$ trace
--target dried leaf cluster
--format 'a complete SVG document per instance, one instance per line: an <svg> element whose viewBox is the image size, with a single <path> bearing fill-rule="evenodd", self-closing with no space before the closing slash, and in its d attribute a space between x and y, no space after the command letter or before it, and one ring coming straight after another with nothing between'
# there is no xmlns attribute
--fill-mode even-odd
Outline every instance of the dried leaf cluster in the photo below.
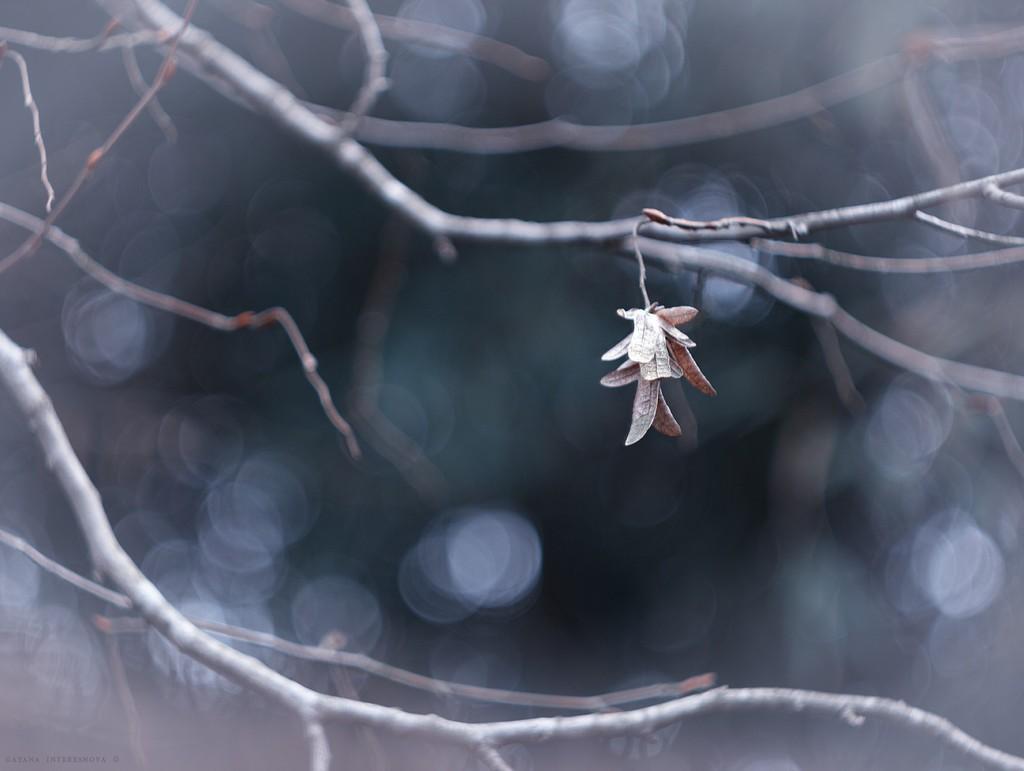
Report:
<svg viewBox="0 0 1024 771"><path fill-rule="evenodd" d="M662 393L661 380L683 378L704 394L714 396L716 391L701 371L689 350L696 344L676 327L691 321L699 312L691 306L662 307L656 303L645 309L618 310L618 315L633 322L634 331L602 355L603 361L613 361L625 355L628 359L614 371L604 376L600 382L607 387L620 387L636 381L637 387L633 405L632 421L625 444L630 446L642 438L652 426L661 433L673 437L680 436L682 432Z"/></svg>

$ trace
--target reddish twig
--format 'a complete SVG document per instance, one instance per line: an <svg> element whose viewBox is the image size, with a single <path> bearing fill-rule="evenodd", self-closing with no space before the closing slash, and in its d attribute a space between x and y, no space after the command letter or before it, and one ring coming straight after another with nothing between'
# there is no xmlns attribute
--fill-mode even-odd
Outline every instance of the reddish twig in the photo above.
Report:
<svg viewBox="0 0 1024 771"><path fill-rule="evenodd" d="M89 154L83 166L55 207L50 211L41 228L26 240L13 252L0 261L0 273L27 256L35 252L42 243L47 231L67 207L99 164L106 156L114 145L172 76L174 72L174 54L198 4L198 0L190 0L178 29L168 40L168 49L153 83L103 143Z"/></svg>
<svg viewBox="0 0 1024 771"><path fill-rule="evenodd" d="M275 323L283 329L302 366L305 377L316 393L325 414L336 430L342 435L353 458L361 457L359 445L351 426L340 413L333 401L329 387L319 374L317 362L291 314L281 306L259 311L246 311L229 316L136 284L113 273L95 260L83 250L77 241L55 226L44 229L42 220L0 201L0 217L32 232L44 232L44 237L68 256L79 268L112 291L140 303L224 332L233 332L243 329L256 329Z"/></svg>

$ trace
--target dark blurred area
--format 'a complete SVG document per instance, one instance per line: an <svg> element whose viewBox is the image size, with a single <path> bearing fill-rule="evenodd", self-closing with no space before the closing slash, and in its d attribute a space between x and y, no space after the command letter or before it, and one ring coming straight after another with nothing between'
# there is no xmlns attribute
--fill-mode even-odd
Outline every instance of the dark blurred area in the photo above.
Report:
<svg viewBox="0 0 1024 771"><path fill-rule="evenodd" d="M650 296L666 305L697 304L703 313L687 330L718 397L678 393L667 394L687 432L679 441L654 434L626 449L631 393L600 388L601 353L629 330L614 310L640 305L635 264L592 247L523 248L459 244L455 263L319 154L180 71L159 97L179 132L173 143L143 114L57 224L118 275L224 313L282 305L296 317L344 414L370 402L423 453L383 453L371 424L359 427L367 457L354 463L324 416L281 329L219 333L112 295L50 246L0 277L0 328L39 356L38 372L128 551L171 601L187 613L313 644L338 629L355 650L437 678L510 689L585 694L714 672L729 686L775 685L896 697L941 714L983 741L1019 754L1023 624L1022 483L986 414L964 409L961 395L898 371L843 343L866 407L844 407L807 319L743 284L651 266ZM588 124L631 124L699 114L785 94L897 50L920 29L954 32L1024 23L1019 3L781 1L561 0L517 4L478 0L374 1L374 10L443 24L510 42L551 63L549 78L531 83L457 53L389 41L391 87L374 112L383 117L499 127L564 116ZM685 218L779 215L893 197L943 184L909 123L897 83L810 118L724 140L644 152L539 151L505 156L372 148L395 174L441 208L462 214L546 220L632 216L648 205ZM4 670L0 741L10 754L107 753L133 764L107 637L92 627L93 613L116 614L3 548L0 552L0 665ZM966 768L965 761L888 728L754 715L699 718L651 738L510 751L515 768ZM883 276L759 255L746 245L715 247L809 281L879 331L939 356L1020 372L1018 267L928 276ZM117 637L152 767L279 768L304 762L299 726L145 633ZM963 179L1018 167L1024 148L1024 52L989 61L928 64L921 78ZM117 51L70 56L25 50L58 195L136 100ZM194 21L311 101L344 109L359 89L363 58L358 38L275 6L268 36L238 23L239 0L203 0ZM5 396L0 399L0 523L79 572L90 573L81 534L24 426ZM13 65L0 67L0 200L40 215L39 165ZM898 258L966 252L965 241L909 222L851 228L824 236L835 247ZM108 21L90 2L7 0L0 25L90 38ZM354 673L352 686L362 698L472 721L545 713L420 694ZM396 740L386 768L475 767L454 749L415 750ZM329 692L337 688L325 667L242 645L283 672ZM369 309L389 323L368 364L360 348L361 315L385 283L395 303ZM983 204L960 213L960 223L1018 235L1020 211ZM354 768L373 768L363 733L338 728ZM26 234L3 222L0 255L12 251ZM152 78L160 54L141 49L142 71Z"/></svg>

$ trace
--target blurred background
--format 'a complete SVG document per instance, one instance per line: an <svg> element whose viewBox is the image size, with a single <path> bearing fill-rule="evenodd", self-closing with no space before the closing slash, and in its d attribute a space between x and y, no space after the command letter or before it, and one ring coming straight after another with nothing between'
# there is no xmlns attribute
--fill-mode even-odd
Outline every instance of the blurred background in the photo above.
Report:
<svg viewBox="0 0 1024 771"><path fill-rule="evenodd" d="M983 741L1019 754L1024 639L1022 481L985 412L965 409L962 395L902 373L844 344L864 405L840 400L809 320L742 284L650 266L651 298L703 309L688 331L718 398L668 392L685 434L623 447L633 394L600 388L601 353L630 330L614 310L640 304L635 264L592 247L523 248L462 244L453 263L319 154L180 71L159 97L176 128L176 142L143 114L58 223L96 259L122 276L227 314L281 304L296 317L344 414L354 417L367 457L354 463L329 425L280 328L222 334L113 296L49 245L0 277L0 328L39 356L38 372L129 553L172 602L188 613L312 644L341 631L347 648L441 679L511 689L583 695L712 672L729 686L774 685L891 696L940 713ZM634 124L699 114L782 95L900 50L909 34L932 29L951 35L1024 24L1020 3L820 1L374 0L373 10L497 38L547 62L529 80L459 52L388 39L390 88L373 113L383 118L488 127L561 117L592 125ZM887 198L1019 166L1024 145L1024 51L999 58L923 65L918 80L948 154L944 166L914 126L900 82L805 119L719 141L639 152L557 149L503 155L370 147L399 178L449 212L543 220L632 216L648 205L684 217L772 216ZM101 634L93 614L119 615L0 548L0 742L4 756L95 755L82 765L269 768L305 763L300 729L290 716L181 657L153 633ZM508 750L514 768L968 768L968 760L872 720L858 730L817 719L754 715L700 718L645 737ZM764 256L743 245L716 246L832 293L859 319L932 354L1022 372L1020 267L924 276L882 276ZM311 102L344 110L359 88L364 57L357 37L277 3L201 0L195 21ZM136 100L118 51L63 56L13 47L26 55L58 195ZM18 414L0 397L0 524L75 570L90 573L82 536ZM241 645L283 672L319 689L472 721L550 713L427 695L355 673L342 683L324 666ZM0 199L41 216L45 197L14 65L0 67ZM335 728L335 768L476 768L461 750ZM907 258L968 252L965 240L902 221L825 234L828 245L868 254ZM91 2L6 0L0 25L91 38L109 21ZM982 203L951 210L963 224L1020 234L1020 211ZM0 253L11 252L26 234L3 223ZM161 54L140 49L141 71L151 79ZM1011 424L1024 421L1017 405L1005 405Z"/></svg>

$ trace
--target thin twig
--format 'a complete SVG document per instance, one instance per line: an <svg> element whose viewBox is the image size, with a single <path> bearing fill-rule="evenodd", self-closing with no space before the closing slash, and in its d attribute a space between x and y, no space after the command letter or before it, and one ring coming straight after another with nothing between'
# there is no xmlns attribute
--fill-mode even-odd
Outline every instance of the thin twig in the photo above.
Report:
<svg viewBox="0 0 1024 771"><path fill-rule="evenodd" d="M997 431L1004 449L1006 456L1020 476L1024 479L1024 452L1000 401L993 397L975 397L974 404L980 403L983 409L990 418Z"/></svg>
<svg viewBox="0 0 1024 771"><path fill-rule="evenodd" d="M497 243L544 244L573 243L608 243L633 233L635 218L598 222L535 222L505 218L483 218L458 215L437 208L394 177L373 155L353 139L339 141L339 127L321 118L279 84L207 34L194 28L181 35L180 46L194 61L193 74L222 88L225 83L243 103L269 117L295 136L329 154L342 169L350 172L388 205L397 210L430 236ZM689 243L720 240L742 240L769 235L804 237L814 231L850 225L912 217L917 210L952 201L981 196L986 185L1006 186L1024 182L1024 168L1014 170L890 200L763 220L735 217L713 222L714 227L695 229L653 225L649 235L666 240ZM175 29L180 18L157 0L96 0L103 5L119 10L126 1L138 10L145 22L159 29Z"/></svg>
<svg viewBox="0 0 1024 771"><path fill-rule="evenodd" d="M133 47L158 42L160 35L150 30L141 30L116 35L110 34L117 25L112 23L96 36L88 39L49 36L30 31L0 26L0 39L19 46L46 51L52 53L83 53L108 50L125 47Z"/></svg>
<svg viewBox="0 0 1024 771"><path fill-rule="evenodd" d="M632 241L634 254L638 265L638 280L639 286L643 299L645 309L650 308L651 304L646 285L646 268L640 245L640 228L645 224L645 220L639 218L634 226L632 234Z"/></svg>
<svg viewBox="0 0 1024 771"><path fill-rule="evenodd" d="M497 40L439 24L410 18L375 14L375 22L383 37L400 42L411 43L432 48L457 52L496 66L525 80L540 81L548 76L550 68L544 60L528 54L513 46ZM355 9L324 0L284 0L284 5L292 11L314 20L347 30L358 30L361 24L356 17Z"/></svg>
<svg viewBox="0 0 1024 771"><path fill-rule="evenodd" d="M9 49L4 41L0 40L0 65L4 58L11 58L19 68L21 86L24 99L24 106L30 111L33 127L33 140L38 152L40 164L40 180L46 194L45 210L48 214L52 209L55 198L54 190L48 176L48 164L46 147L43 139L38 106L32 94L27 65L23 56L16 51Z"/></svg>
<svg viewBox="0 0 1024 771"><path fill-rule="evenodd" d="M131 84L137 95L141 98L149 88L141 71L134 48L125 46L122 50L122 59L125 70ZM147 105L147 109L151 117L164 134L166 139L172 143L177 142L177 130L171 118L163 108L158 99L154 97Z"/></svg>
<svg viewBox="0 0 1024 771"><path fill-rule="evenodd" d="M921 81L919 66L909 66L902 83L903 105L918 146L923 150L924 158L933 171L936 184L940 186L954 185L961 180L959 163L951 147L948 136L937 115L925 86ZM969 220L973 218L973 207L959 205L954 212L957 218Z"/></svg>
<svg viewBox="0 0 1024 771"><path fill-rule="evenodd" d="M1024 209L1024 196L1003 190L996 183L983 188L983 195L987 198L993 201L1009 207L1020 209Z"/></svg>
<svg viewBox="0 0 1024 771"><path fill-rule="evenodd" d="M923 223L941 230L966 238L971 238L989 242L1015 246L1024 245L1024 238L994 233L953 223L922 211L917 211L914 215L915 219Z"/></svg>
<svg viewBox="0 0 1024 771"><path fill-rule="evenodd" d="M309 748L309 771L329 771L331 755L328 741L321 721L315 717L309 717L304 722L305 734Z"/></svg>
<svg viewBox="0 0 1024 771"><path fill-rule="evenodd" d="M918 258L894 258L862 255L829 248L817 243L795 243L756 238L751 240L751 246L767 253L802 259L811 259L850 269L883 273L906 274L923 274L973 270L1016 264L1024 261L1024 248L1012 248L959 255Z"/></svg>
<svg viewBox="0 0 1024 771"><path fill-rule="evenodd" d="M296 659L318 662L359 671L414 689L440 696L464 698L482 702L511 706L581 712L606 710L640 702L673 698L714 687L714 676L710 674L697 675L678 682L660 683L600 694L579 696L510 690L471 685L434 678L394 666L362 654L341 649L327 637L319 646L304 645L286 640L266 632L259 632L238 626L189 617L190 621L203 630L224 638L265 648ZM131 609L131 602L127 596L109 589L74 572L43 554L23 539L0 527L0 542L23 554L41 568L81 590L117 607ZM104 632L111 634L143 633L148 628L142 619L130 617L102 617L100 623Z"/></svg>
<svg viewBox="0 0 1024 771"><path fill-rule="evenodd" d="M2 272L39 248L48 229L64 211L89 177L124 133L132 124L174 73L174 55L189 25L192 16L198 4L198 0L190 0L184 14L175 26L176 30L168 40L168 48L161 65L151 86L115 128L102 145L92 151L68 189L48 214L41 228L21 244L16 250L0 260L0 272Z"/></svg>
<svg viewBox="0 0 1024 771"><path fill-rule="evenodd" d="M378 396L381 371L382 347L389 328L405 272L406 253L411 227L397 213L391 215L389 223L384 228L377 260L364 303L357 322L352 364L352 380L348 399L349 411L361 434L383 458L389 461L423 500L436 505L445 497L447 485L443 475L418 444L390 420L380 409Z"/></svg>
<svg viewBox="0 0 1024 771"><path fill-rule="evenodd" d="M137 767L144 769L149 766L142 739L141 724L137 707L131 689L121 656L118 638L112 634L105 634L104 639L108 660L128 728L130 746ZM95 617L95 624L100 631L104 631L104 617Z"/></svg>
<svg viewBox="0 0 1024 771"><path fill-rule="evenodd" d="M575 711L590 711L607 709L633 703L674 697L713 687L713 675L698 675L676 683L662 683L589 696L575 696L527 692L468 685L433 678L389 665L361 654L344 651L324 643L318 646L309 646L284 640L271 634L197 618L190 618L198 627L222 637L267 648L291 657L354 669L415 689L447 697L454 696L503 705ZM126 596L108 589L70 570L41 553L24 540L0 528L0 542L23 554L40 567L77 588L117 607L130 608L131 602ZM144 633L146 626L139 619L100 617L97 623L106 634Z"/></svg>
<svg viewBox="0 0 1024 771"><path fill-rule="evenodd" d="M827 369L832 377L837 395L845 407L852 413L860 413L865 405L845 358L835 329L828 320L814 316L809 316L810 323L824 357ZM813 292L813 287L804 278L795 278L793 282Z"/></svg>
<svg viewBox="0 0 1024 771"><path fill-rule="evenodd" d="M281 307L274 307L260 311L244 311L232 316L228 316L167 294L143 287L113 273L88 255L76 240L54 225L44 229L44 221L4 202L0 202L0 218L32 232L45 232L45 238L70 258L79 268L112 291L140 303L198 323L218 331L233 332L245 329L257 329L275 323L283 329L302 367L304 376L316 393L324 413L332 425L343 438L352 457L358 459L362 454L352 426L341 414L334 402L329 387L319 373L318 363L289 311Z"/></svg>
<svg viewBox="0 0 1024 771"><path fill-rule="evenodd" d="M389 87L386 73L387 55L375 17L365 0L347 0L356 23L363 46L366 58L363 82L346 118L341 125L341 137L348 138L356 129L361 121L370 111L380 96Z"/></svg>
<svg viewBox="0 0 1024 771"><path fill-rule="evenodd" d="M482 745L478 750L478 756L485 765L493 771L513 771L511 767L505 761L495 747L488 745Z"/></svg>
<svg viewBox="0 0 1024 771"><path fill-rule="evenodd" d="M669 266L704 270L756 286L775 298L797 310L829 321L837 332L867 351L898 368L917 374L927 379L998 397L1024 401L1024 376L950 360L929 354L886 336L852 316L841 307L831 295L815 292L784 279L760 265L723 252L683 245L674 245L643 238L641 246L647 258L654 257ZM625 240L616 249L621 254L632 254L632 244Z"/></svg>

